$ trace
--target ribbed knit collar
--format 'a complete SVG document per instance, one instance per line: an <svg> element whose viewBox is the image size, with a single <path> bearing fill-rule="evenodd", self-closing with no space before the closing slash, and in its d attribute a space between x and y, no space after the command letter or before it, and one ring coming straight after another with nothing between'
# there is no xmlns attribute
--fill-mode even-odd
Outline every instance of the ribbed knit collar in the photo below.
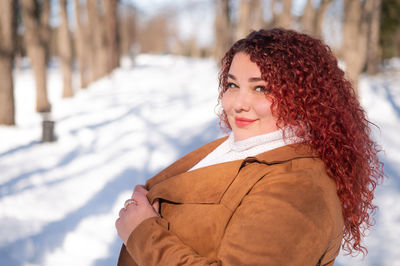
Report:
<svg viewBox="0 0 400 266"><path fill-rule="evenodd" d="M282 141L283 137L283 135L282 130L278 130L273 132L252 137L249 138L244 140L238 141L234 141L234 139L233 132L231 132L227 141L229 144L231 150L237 152L242 152L246 150L248 150L256 146L269 143L270 144L271 144L278 141ZM286 131L286 137L293 137L293 134L289 134L289 130L285 129Z"/></svg>
<svg viewBox="0 0 400 266"><path fill-rule="evenodd" d="M287 126L286 128L269 133L252 137L247 139L235 142L232 131L228 138L214 150L189 170L190 171L195 169L220 163L243 159L251 156L255 156L261 153L287 145L304 141L296 136ZM283 133L284 131L285 138L283 138Z"/></svg>

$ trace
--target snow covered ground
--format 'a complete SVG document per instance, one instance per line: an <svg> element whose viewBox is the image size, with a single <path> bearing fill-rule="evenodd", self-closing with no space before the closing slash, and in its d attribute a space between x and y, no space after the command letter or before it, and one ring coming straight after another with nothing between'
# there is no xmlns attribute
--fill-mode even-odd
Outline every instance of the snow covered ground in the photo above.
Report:
<svg viewBox="0 0 400 266"><path fill-rule="evenodd" d="M51 67L48 80L49 95L53 108L52 116L56 123L57 142L41 144L41 117L34 112L34 83L31 70L27 68L18 69L14 72L16 83L17 127L0 127L0 266L65 266L96 266L115 265L121 243L116 234L114 224L118 211L136 183L139 184L182 155L222 135L219 129L216 113L217 109L217 67L213 61L167 56L139 55L133 65L127 61L109 76L93 84L86 90L79 90L73 99L61 99L61 77L57 69ZM385 163L385 169L390 178L378 188L376 202L380 207L376 216L377 222L366 241L370 253L365 259L340 256L335 265L400 265L400 204L400 143L397 138L400 127L400 72L391 70L373 77L363 75L360 85L362 103L368 111L369 118L381 128L373 132L385 151L381 158Z"/></svg>

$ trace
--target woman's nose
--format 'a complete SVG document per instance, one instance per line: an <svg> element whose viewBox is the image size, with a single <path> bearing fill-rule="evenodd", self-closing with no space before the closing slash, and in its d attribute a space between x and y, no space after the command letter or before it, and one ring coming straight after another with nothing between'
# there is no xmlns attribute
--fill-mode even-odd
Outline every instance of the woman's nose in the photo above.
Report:
<svg viewBox="0 0 400 266"><path fill-rule="evenodd" d="M249 93L245 91L241 91L235 96L234 108L236 112L247 111L251 110L250 109L251 95L249 95Z"/></svg>

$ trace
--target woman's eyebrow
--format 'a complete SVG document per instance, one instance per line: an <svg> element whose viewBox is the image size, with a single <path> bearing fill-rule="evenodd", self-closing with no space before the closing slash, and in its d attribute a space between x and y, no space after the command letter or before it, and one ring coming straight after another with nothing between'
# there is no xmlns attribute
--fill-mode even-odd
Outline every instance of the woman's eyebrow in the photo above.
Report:
<svg viewBox="0 0 400 266"><path fill-rule="evenodd" d="M228 74L228 77L234 80L236 80L236 77L234 75L230 74Z"/></svg>
<svg viewBox="0 0 400 266"><path fill-rule="evenodd" d="M253 77L248 79L250 80L248 81L252 82L265 81L260 77Z"/></svg>
<svg viewBox="0 0 400 266"><path fill-rule="evenodd" d="M252 77L247 80L250 82L254 82L265 81L260 77ZM236 80L236 77L232 74L228 74L228 77L234 80Z"/></svg>

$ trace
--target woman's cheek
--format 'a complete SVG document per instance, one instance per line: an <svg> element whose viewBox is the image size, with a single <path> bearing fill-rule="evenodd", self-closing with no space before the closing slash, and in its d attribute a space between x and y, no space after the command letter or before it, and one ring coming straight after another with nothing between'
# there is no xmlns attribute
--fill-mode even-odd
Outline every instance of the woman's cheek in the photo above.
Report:
<svg viewBox="0 0 400 266"><path fill-rule="evenodd" d="M263 98L265 99L261 99L257 100L255 104L253 105L254 109L258 116L263 117L272 116L271 110L271 106L272 102L270 100Z"/></svg>
<svg viewBox="0 0 400 266"><path fill-rule="evenodd" d="M230 108L228 107L230 106L229 99L230 98L228 94L229 94L229 92L225 92L223 95L222 100L222 107L225 112L228 113Z"/></svg>

